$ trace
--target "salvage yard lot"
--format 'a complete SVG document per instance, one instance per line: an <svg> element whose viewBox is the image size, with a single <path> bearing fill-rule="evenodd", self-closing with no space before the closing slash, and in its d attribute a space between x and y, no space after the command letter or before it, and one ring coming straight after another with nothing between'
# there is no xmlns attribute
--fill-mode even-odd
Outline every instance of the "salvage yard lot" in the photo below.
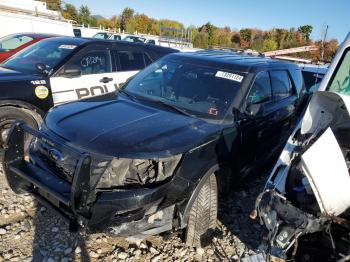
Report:
<svg viewBox="0 0 350 262"><path fill-rule="evenodd" d="M219 211L218 229L212 243L204 249L197 249L188 247L183 244L178 233L168 233L161 236L150 237L142 241L138 239L127 239L108 235L102 233L85 236L81 234L69 232L67 223L50 210L40 205L35 204L32 197L28 195L20 196L13 193L6 183L3 173L0 170L0 262L6 261L127 261L236 261L249 254L254 254L253 250L259 245L260 227L258 223L249 219L249 213L253 209L255 198L262 189L266 180L266 174L254 180L249 180L240 185L235 194L228 199L221 201L223 204Z"/></svg>

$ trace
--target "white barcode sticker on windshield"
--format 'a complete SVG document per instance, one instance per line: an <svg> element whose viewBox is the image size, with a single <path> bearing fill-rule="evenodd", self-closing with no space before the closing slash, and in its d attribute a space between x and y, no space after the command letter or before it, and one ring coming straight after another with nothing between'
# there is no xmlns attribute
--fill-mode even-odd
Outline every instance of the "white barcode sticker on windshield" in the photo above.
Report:
<svg viewBox="0 0 350 262"><path fill-rule="evenodd" d="M214 76L227 79L238 82L242 82L243 78L243 76L236 74L228 72L221 71L217 71L216 75Z"/></svg>
<svg viewBox="0 0 350 262"><path fill-rule="evenodd" d="M61 45L57 48L64 49L73 49L77 46L75 45L67 45L63 44Z"/></svg>

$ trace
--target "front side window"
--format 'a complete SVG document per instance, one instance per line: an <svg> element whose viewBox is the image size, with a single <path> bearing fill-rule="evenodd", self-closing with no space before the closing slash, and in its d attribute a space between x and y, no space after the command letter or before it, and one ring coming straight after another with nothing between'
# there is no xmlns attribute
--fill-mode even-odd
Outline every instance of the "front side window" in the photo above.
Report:
<svg viewBox="0 0 350 262"><path fill-rule="evenodd" d="M176 107L190 114L200 118L220 120L225 117L236 95L239 91L242 82L245 76L245 73L229 71L224 71L220 69L197 64L193 60L189 63L184 62L179 59L161 59L148 67L135 76L125 87L125 91L150 101L154 101L159 102Z"/></svg>
<svg viewBox="0 0 350 262"><path fill-rule="evenodd" d="M350 95L350 54L349 49L344 56L341 62L332 78L328 87L329 91L331 91L347 95Z"/></svg>
<svg viewBox="0 0 350 262"><path fill-rule="evenodd" d="M71 53L78 46L64 41L59 41L52 39L47 39L39 42L26 48L15 55L5 62L2 66L22 72L29 73L39 73L37 66L39 64L43 64L48 72L55 67L59 62Z"/></svg>
<svg viewBox="0 0 350 262"><path fill-rule="evenodd" d="M1 38L0 39L0 52L7 52L15 49L35 39L29 36L23 35L17 36L19 35L12 35Z"/></svg>
<svg viewBox="0 0 350 262"><path fill-rule="evenodd" d="M268 72L260 72L256 77L251 89L247 98L247 104L257 104L264 103L270 101L271 101L271 95L272 97L271 91L271 87L270 78Z"/></svg>
<svg viewBox="0 0 350 262"><path fill-rule="evenodd" d="M291 82L289 77L287 71L281 71L272 71L270 72L271 78L272 88L274 100L277 101L285 98L290 96L292 89Z"/></svg>
<svg viewBox="0 0 350 262"><path fill-rule="evenodd" d="M135 51L119 51L118 50L117 55L119 59L120 66L119 71L133 71L143 69L145 66L145 62L143 54L143 52Z"/></svg>
<svg viewBox="0 0 350 262"><path fill-rule="evenodd" d="M111 65L110 52L107 50L83 50L74 56L72 58L67 64L67 66L77 66L81 69L82 75L96 74L105 73L111 72Z"/></svg>

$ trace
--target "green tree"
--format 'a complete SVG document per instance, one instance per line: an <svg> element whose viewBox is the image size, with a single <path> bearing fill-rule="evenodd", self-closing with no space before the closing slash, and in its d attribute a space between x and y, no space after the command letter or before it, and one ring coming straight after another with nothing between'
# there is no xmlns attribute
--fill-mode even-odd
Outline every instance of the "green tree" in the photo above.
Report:
<svg viewBox="0 0 350 262"><path fill-rule="evenodd" d="M301 34L304 40L308 41L310 40L310 36L312 32L313 28L311 25L303 25L298 28L298 30Z"/></svg>
<svg viewBox="0 0 350 262"><path fill-rule="evenodd" d="M194 47L199 48L208 48L208 33L206 32L199 32L193 40L193 43Z"/></svg>
<svg viewBox="0 0 350 262"><path fill-rule="evenodd" d="M126 7L122 12L120 22L120 26L121 30L128 30L128 25L133 18L134 16L134 10L130 8Z"/></svg>
<svg viewBox="0 0 350 262"><path fill-rule="evenodd" d="M90 16L91 14L91 13L87 5L82 5L79 10L79 16L81 25L82 24L89 24L91 20Z"/></svg>
<svg viewBox="0 0 350 262"><path fill-rule="evenodd" d="M263 44L261 52L262 51L272 51L277 49L278 48L278 44L277 43L274 39L270 38L268 38L263 41Z"/></svg>

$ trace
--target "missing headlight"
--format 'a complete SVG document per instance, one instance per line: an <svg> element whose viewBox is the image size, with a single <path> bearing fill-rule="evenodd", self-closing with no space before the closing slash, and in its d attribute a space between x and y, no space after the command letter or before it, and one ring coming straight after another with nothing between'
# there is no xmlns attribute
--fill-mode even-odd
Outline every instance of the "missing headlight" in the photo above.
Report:
<svg viewBox="0 0 350 262"><path fill-rule="evenodd" d="M104 189L113 187L133 185L145 185L163 181L170 177L174 174L176 168L181 159L182 155L181 154L166 158L154 159L128 159L122 158L118 159L116 158L112 160L110 164L106 170L103 174L96 188Z"/></svg>

